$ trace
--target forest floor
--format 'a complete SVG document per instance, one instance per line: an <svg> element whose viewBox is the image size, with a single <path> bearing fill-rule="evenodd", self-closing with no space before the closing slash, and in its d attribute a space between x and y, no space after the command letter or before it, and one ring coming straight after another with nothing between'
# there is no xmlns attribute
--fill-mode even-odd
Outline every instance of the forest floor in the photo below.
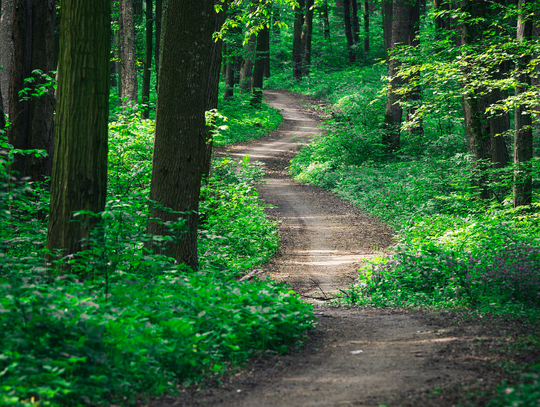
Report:
<svg viewBox="0 0 540 407"><path fill-rule="evenodd" d="M178 396L169 396L145 405L164 406L450 406L469 401L473 405L485 405L487 399L482 394L483 390L497 385L507 378L506 371L496 367L498 363L521 363L538 356L533 348L517 349L517 345L530 333L528 325L498 317L482 316L471 311L451 311L416 309L372 309L339 307L327 305L336 292L347 288L364 260L379 255L392 244L393 232L388 226L356 209L329 192L291 180L287 173L288 163L299 147L318 132L321 118L315 111L304 106L324 103L283 91L265 91L266 102L281 110L285 120L279 129L266 137L252 142L229 147L217 152L239 158L249 153L251 161L260 160L266 167L266 182L258 188L261 198L275 207L269 209L269 216L278 221L282 240L280 254L264 267L264 273L277 280L286 281L307 301L314 303L317 326L298 347L285 355L262 355L234 374L197 387L180 387Z"/></svg>

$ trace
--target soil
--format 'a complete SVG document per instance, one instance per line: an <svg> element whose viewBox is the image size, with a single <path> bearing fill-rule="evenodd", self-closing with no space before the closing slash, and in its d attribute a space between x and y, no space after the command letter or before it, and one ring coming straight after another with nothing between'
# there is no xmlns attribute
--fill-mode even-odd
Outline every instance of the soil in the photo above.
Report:
<svg viewBox="0 0 540 407"><path fill-rule="evenodd" d="M314 305L314 311L318 321L316 328L308 333L304 342L285 355L263 354L235 373L198 387L179 387L179 394L146 404L154 406L380 406L452 406L458 404L485 405L487 399L481 391L497 385L508 376L495 363L539 360L540 356L533 346L523 346L533 328L524 323L462 311L451 312L421 309L372 309L337 307L327 304L337 291L346 289L365 260L381 254L392 244L393 232L388 226L356 209L327 191L291 180L287 174L288 163L301 145L306 143L319 132L320 119L317 112L301 106L321 106L323 102L282 91L265 91L266 102L281 110L285 121L280 128L265 138L245 144L232 146L217 152L241 158L248 153L253 160L263 161L267 169L265 183L258 188L261 198L273 206L268 215L279 223L282 242L280 254L264 267L264 273L275 279L289 282L293 289ZM522 344L518 352L516 343Z"/></svg>

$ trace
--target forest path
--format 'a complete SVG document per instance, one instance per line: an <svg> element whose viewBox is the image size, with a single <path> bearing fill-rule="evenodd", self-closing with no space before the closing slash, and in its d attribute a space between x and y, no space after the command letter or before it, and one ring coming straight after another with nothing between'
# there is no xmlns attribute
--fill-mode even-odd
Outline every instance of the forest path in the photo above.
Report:
<svg viewBox="0 0 540 407"><path fill-rule="evenodd" d="M239 159L248 153L252 161L259 160L267 166L266 183L258 188L262 199L277 207L268 211L271 217L278 220L282 239L281 253L263 269L275 279L286 281L308 301L314 302L318 325L308 336L302 347L283 356L259 358L250 362L248 368L234 375L221 378L221 385L208 388L182 388L179 396L165 398L151 406L233 406L258 407L335 406L426 405L441 406L439 402L417 404L416 398L434 389L477 382L479 373L477 368L479 357L469 350L478 328L456 324L454 314L430 315L424 311L341 308L322 305L315 297L331 296L333 292L347 287L363 260L377 254L374 248L384 248L390 244L392 235L389 228L326 191L297 183L288 177L286 171L290 159L296 152L300 143L307 142L317 131L320 123L312 113L301 108L302 97L285 91L265 91L266 102L281 110L285 120L279 129L263 139L227 148L229 154Z"/></svg>

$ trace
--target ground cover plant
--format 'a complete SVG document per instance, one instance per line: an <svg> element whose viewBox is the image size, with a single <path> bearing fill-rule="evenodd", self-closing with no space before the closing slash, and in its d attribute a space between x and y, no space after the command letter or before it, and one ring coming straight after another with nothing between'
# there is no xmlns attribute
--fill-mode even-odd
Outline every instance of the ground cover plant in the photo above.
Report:
<svg viewBox="0 0 540 407"><path fill-rule="evenodd" d="M110 137L108 199L105 211L96 215L101 221L83 251L69 258L70 272L57 275L46 262L45 233L49 200L46 185L16 180L8 170L14 152L3 138L1 147L7 153L0 157L2 182L0 216L1 251L0 274L0 343L0 405L41 406L129 403L140 397L154 396L173 391L177 384L197 382L233 371L250 357L263 351L283 353L313 325L311 308L285 286L269 281L237 282L238 275L268 260L279 248L275 225L267 219L254 187L263 175L261 169L247 157L239 164L228 158L217 159L201 193L201 226L199 232L200 271L194 273L165 255L146 249L149 242L161 244L174 237L153 236L146 234L146 222L150 218L148 194L150 184L154 121L142 120L137 109L120 111L108 128ZM237 100L234 120L221 130L232 132L242 128L241 137L254 137L279 125L280 114L266 115L260 127L252 124L253 108ZM182 223L170 226L182 233ZM247 136L248 129L257 130L255 135Z"/></svg>
<svg viewBox="0 0 540 407"><path fill-rule="evenodd" d="M406 122L401 135L401 149L390 155L383 143L385 105L386 65L358 65L346 68L313 66L310 74L299 81L290 80L290 71L274 75L269 81L269 85L324 99L329 103L325 113L324 133L307 146L303 146L291 163L290 172L297 180L326 188L393 226L396 232L396 240L390 256L378 259L359 271L359 277L341 297L341 304L382 307L405 307L470 308L484 312L506 315L516 319L524 318L532 324L537 324L540 307L540 235L538 220L538 157L532 159L533 199L532 205L516 208L512 204L514 166L496 169L476 164L468 151L461 109L461 96L457 85L443 76L433 89L427 84L421 92L431 114L423 116L423 133L411 131ZM520 372L513 382L491 390L493 400L490 405L533 405L538 399L538 366L533 363L513 368ZM489 199L479 199L479 179L488 193ZM426 44L431 51L439 46L432 37ZM311 106L316 112L320 106Z"/></svg>

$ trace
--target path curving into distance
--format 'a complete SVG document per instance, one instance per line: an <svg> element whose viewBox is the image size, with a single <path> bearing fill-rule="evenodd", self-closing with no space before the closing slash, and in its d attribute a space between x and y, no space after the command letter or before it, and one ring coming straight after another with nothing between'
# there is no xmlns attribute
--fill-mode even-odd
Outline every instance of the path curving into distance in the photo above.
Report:
<svg viewBox="0 0 540 407"><path fill-rule="evenodd" d="M340 308L321 305L338 290L346 288L364 261L380 253L374 248L386 248L392 241L392 231L386 226L326 191L291 180L287 174L288 163L302 143L306 143L318 132L320 123L315 116L301 107L303 99L298 95L283 91L265 91L265 101L281 111L284 121L280 128L265 138L248 143L227 147L228 154L239 159L249 154L252 161L259 160L266 165L266 183L258 187L261 199L277 207L269 210L269 216L278 221L282 240L281 253L263 269L276 280L289 282L295 291L314 304L318 325L308 336L302 347L283 356L265 357L252 361L246 369L232 376L222 378L219 387L183 388L178 396L168 396L147 406L224 406L264 407L343 406L416 405L414 399L434 389L461 385L478 380L477 360L467 357L467 346L474 338L472 333L455 324L451 317L435 319L423 311Z"/></svg>

